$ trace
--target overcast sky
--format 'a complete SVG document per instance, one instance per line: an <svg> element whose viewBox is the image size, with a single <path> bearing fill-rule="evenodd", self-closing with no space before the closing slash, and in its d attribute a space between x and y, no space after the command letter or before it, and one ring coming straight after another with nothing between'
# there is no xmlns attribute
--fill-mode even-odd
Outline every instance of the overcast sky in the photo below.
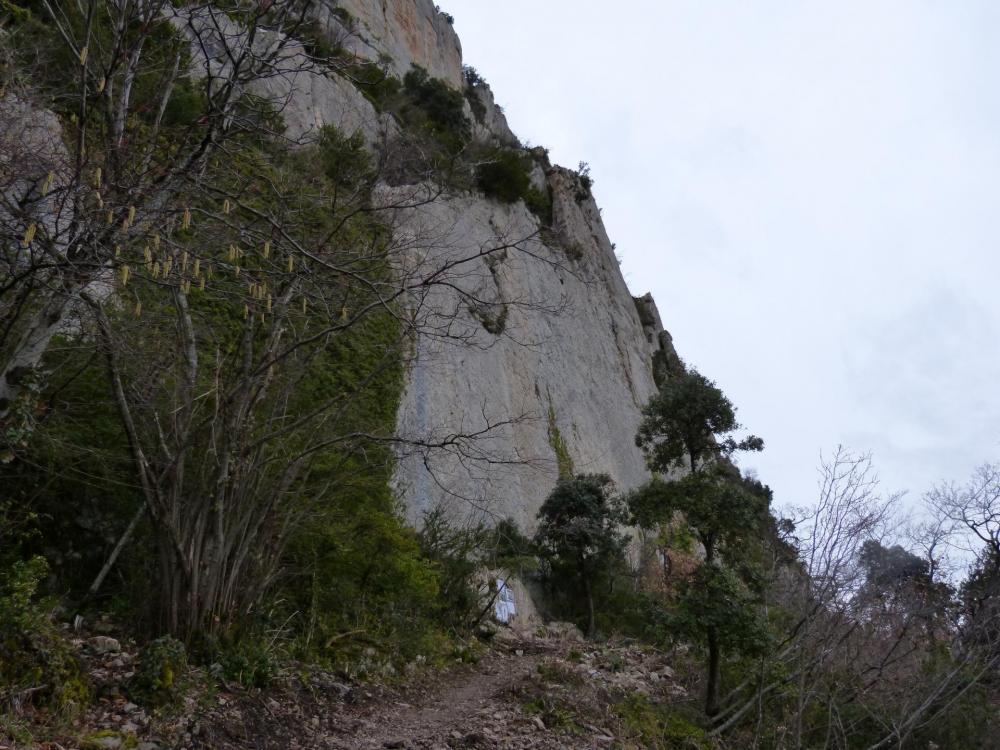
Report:
<svg viewBox="0 0 1000 750"><path fill-rule="evenodd" d="M815 497L817 457L839 443L872 452L886 488L909 490L914 499L939 479L965 479L976 464L1000 459L1000 2L955 0L752 0L618 0L442 0L463 42L465 60L489 81L515 132L565 166L590 162L598 203L634 294L651 291L681 356L720 385L738 407L740 420L767 441L765 454L742 461L775 489L777 504L805 504Z"/></svg>

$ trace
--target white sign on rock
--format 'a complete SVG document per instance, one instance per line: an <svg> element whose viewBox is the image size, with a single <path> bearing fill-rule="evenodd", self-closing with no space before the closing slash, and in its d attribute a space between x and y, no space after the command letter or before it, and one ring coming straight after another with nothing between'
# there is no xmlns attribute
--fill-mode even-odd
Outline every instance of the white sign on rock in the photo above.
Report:
<svg viewBox="0 0 1000 750"><path fill-rule="evenodd" d="M505 581L501 579L496 579L498 593L494 603L496 620L502 623L507 623L514 617L516 613L513 593L507 585Z"/></svg>

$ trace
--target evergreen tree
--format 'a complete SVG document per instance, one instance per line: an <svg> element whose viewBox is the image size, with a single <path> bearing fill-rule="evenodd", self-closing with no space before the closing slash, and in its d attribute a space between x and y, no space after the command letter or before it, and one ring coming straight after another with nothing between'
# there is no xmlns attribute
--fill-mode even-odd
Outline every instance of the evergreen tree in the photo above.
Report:
<svg viewBox="0 0 1000 750"><path fill-rule="evenodd" d="M622 553L627 541L626 536L618 531L620 524L625 520L620 501L613 493L612 480L606 475L582 475L560 480L538 511L540 523L535 539L542 557L552 566L554 572L567 573L579 582L586 598L588 615L588 636L595 633L595 620L593 582L599 572Z"/></svg>
<svg viewBox="0 0 1000 750"><path fill-rule="evenodd" d="M676 482L655 478L628 498L634 523L647 528L671 522L679 512L698 537L704 549L704 561L698 572L680 588L676 622L681 633L704 644L708 653L705 712L710 716L718 712L723 648L748 653L756 650L766 641L764 627L755 613L753 593L746 582L754 583L753 563L745 554L767 514L770 490L743 479L727 458L737 451L762 451L763 441L754 435L738 441L730 435L739 428L732 403L713 382L692 369L666 381L645 408L635 443L644 450L649 467L660 476L688 472Z"/></svg>

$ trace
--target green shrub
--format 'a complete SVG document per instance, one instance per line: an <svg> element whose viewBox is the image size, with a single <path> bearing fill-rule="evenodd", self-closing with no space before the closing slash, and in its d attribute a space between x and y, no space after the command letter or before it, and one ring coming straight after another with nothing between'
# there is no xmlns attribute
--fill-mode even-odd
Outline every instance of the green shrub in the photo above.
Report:
<svg viewBox="0 0 1000 750"><path fill-rule="evenodd" d="M507 203L513 203L523 199L531 185L530 174L530 159L525 155L517 151L496 149L487 160L476 168L476 185L489 197Z"/></svg>
<svg viewBox="0 0 1000 750"><path fill-rule="evenodd" d="M532 158L522 151L511 149L494 149L486 155L486 159L476 167L475 175L476 185L487 197L506 203L513 203L523 200L528 208L539 218L544 226L552 223L552 202L548 190L540 190L531 181Z"/></svg>
<svg viewBox="0 0 1000 750"><path fill-rule="evenodd" d="M247 687L261 688L270 685L278 674L280 661L273 642L263 637L247 637L233 640L221 646L215 656L216 661L222 668L222 672L225 677Z"/></svg>
<svg viewBox="0 0 1000 750"><path fill-rule="evenodd" d="M129 694L136 702L151 708L158 708L176 704L182 695L183 687L183 680L187 667L187 654L184 644L168 635L150 642L141 652L137 669L128 690Z"/></svg>
<svg viewBox="0 0 1000 750"><path fill-rule="evenodd" d="M632 694L614 708L631 738L640 740L643 747L653 750L710 750L712 744L703 729L668 707L651 703L649 699L639 694Z"/></svg>
<svg viewBox="0 0 1000 750"><path fill-rule="evenodd" d="M415 65L404 77L403 86L406 102L399 113L405 124L426 131L451 152L456 152L467 143L471 136L471 125L464 111L464 95L440 79L430 77L425 69Z"/></svg>
<svg viewBox="0 0 1000 750"><path fill-rule="evenodd" d="M485 81L473 67L469 66L463 66L463 76L465 84L464 89L464 94L469 104L475 118L481 124L485 121L486 109L477 91L478 87L486 85Z"/></svg>
<svg viewBox="0 0 1000 750"><path fill-rule="evenodd" d="M85 704L89 697L89 689L69 644L53 623L51 615L52 607L38 600L37 592L48 571L44 558L34 557L25 561L16 561L3 568L0 580L0 703L26 696L34 701L63 710L73 710Z"/></svg>
<svg viewBox="0 0 1000 750"><path fill-rule="evenodd" d="M374 63L363 63L351 62L338 68L339 73L349 79L372 104L378 112L392 111L394 107L399 105L399 100L402 84L398 78L392 75L383 67Z"/></svg>
<svg viewBox="0 0 1000 750"><path fill-rule="evenodd" d="M418 536L422 555L434 565L438 572L440 590L437 602L438 616L447 627L461 631L472 625L482 609L483 595L477 576L481 566L481 557L488 538L486 529L482 526L467 528L456 527L448 519L447 513L442 508L436 508L424 514Z"/></svg>
<svg viewBox="0 0 1000 750"><path fill-rule="evenodd" d="M366 148L363 136L359 131L348 137L333 125L327 125L322 128L318 144L318 158L324 174L338 189L356 190L367 188L372 175L372 157Z"/></svg>

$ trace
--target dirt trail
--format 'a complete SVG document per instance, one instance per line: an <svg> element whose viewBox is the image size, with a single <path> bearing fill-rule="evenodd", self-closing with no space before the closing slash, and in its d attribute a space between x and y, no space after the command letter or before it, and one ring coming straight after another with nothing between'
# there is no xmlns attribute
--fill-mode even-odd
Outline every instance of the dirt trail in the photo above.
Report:
<svg viewBox="0 0 1000 750"><path fill-rule="evenodd" d="M368 709L348 736L343 738L345 748L429 748L470 747L496 748L542 746L538 743L525 743L512 734L537 734L541 728L528 717L520 716L511 702L510 690L534 671L542 657L538 655L492 654L468 672L452 674L449 682L436 686L422 695L408 696L412 702L396 701L389 705L382 704Z"/></svg>
<svg viewBox="0 0 1000 750"><path fill-rule="evenodd" d="M264 690L211 682L206 675L191 674L191 688L180 711L154 714L129 701L123 691L138 655L134 647L99 653L87 645L96 639L79 639L78 652L92 686L105 697L93 703L72 727L49 732L44 743L9 742L0 730L0 747L74 748L98 746L85 738L100 739L102 748L140 747L155 750L371 750L386 748L409 750L593 750L643 747L615 707L627 696L640 692L659 702L684 699L688 691L674 680L667 654L625 642L587 643L574 628L555 623L528 634L504 629L494 634L479 663L418 671L400 684L346 683L337 674L321 670L303 671Z"/></svg>

